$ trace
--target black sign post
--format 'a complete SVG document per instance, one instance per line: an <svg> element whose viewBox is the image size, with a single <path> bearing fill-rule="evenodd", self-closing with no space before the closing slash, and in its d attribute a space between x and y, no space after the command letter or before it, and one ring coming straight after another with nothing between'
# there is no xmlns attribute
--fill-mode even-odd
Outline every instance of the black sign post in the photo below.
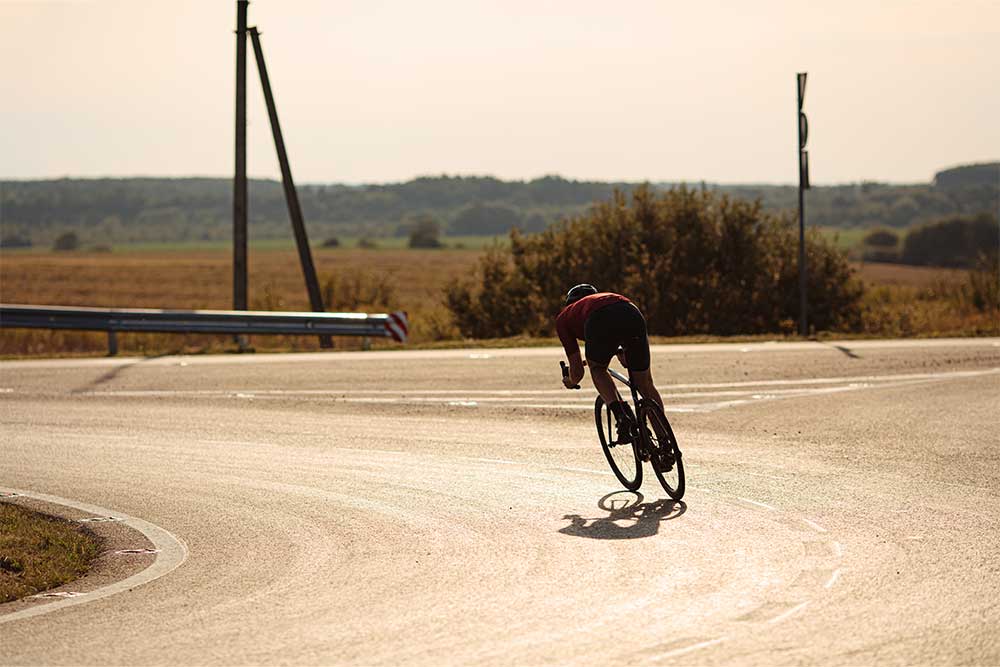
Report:
<svg viewBox="0 0 1000 667"><path fill-rule="evenodd" d="M797 115L798 137L799 191L799 264L800 307L799 332L802 337L808 335L807 302L807 276L804 225L804 191L810 187L808 153L805 149L808 137L808 123L806 115L802 111L805 94L807 73L797 73Z"/></svg>

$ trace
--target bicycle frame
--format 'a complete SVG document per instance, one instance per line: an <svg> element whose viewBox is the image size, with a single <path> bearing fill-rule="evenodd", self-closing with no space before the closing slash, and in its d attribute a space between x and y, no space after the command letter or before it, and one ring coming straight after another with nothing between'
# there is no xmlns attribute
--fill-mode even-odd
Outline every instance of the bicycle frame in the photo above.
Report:
<svg viewBox="0 0 1000 667"><path fill-rule="evenodd" d="M627 378L609 367L607 370L612 377L622 383L630 389L634 406L637 411L638 407L640 397L638 391Z"/></svg>

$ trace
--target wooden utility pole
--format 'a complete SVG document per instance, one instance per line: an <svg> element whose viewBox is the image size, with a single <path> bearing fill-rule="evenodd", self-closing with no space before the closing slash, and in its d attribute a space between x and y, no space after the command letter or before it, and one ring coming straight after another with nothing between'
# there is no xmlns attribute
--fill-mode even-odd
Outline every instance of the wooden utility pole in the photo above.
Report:
<svg viewBox="0 0 1000 667"><path fill-rule="evenodd" d="M262 50L258 29L250 26L249 30L270 121L271 128L280 167L285 198L294 233L311 307L314 312L324 312L324 306L301 209L290 168ZM331 336L320 336L321 347L328 348L333 346Z"/></svg>
<svg viewBox="0 0 1000 667"><path fill-rule="evenodd" d="M246 165L246 41L248 0L237 0L237 20L236 81L235 166L233 190L233 310L248 310L247 288L248 279L247 256L247 217L248 203Z"/></svg>

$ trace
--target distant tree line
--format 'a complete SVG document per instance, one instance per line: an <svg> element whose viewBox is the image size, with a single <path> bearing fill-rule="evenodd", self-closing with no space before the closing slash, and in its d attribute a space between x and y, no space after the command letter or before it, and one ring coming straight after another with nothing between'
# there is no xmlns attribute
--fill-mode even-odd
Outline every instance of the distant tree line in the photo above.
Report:
<svg viewBox="0 0 1000 667"><path fill-rule="evenodd" d="M536 233L559 221L585 214L594 202L607 200L616 190L628 195L638 184L579 181L550 176L527 181L505 181L490 177L438 177L422 177L403 183L356 186L338 185L300 185L299 194L310 234L315 241L336 236L379 237L408 236L415 221L426 218L436 220L443 235L504 235L513 228ZM37 181L8 181L0 183L0 244L6 247L33 245L48 247L63 233L76 233L81 244L220 241L231 238L232 192L230 179L188 178L132 178L128 179L68 179ZM902 229L954 216L970 216L997 210L1000 199L1000 163L964 166L937 173L932 183L908 185L873 183L815 187L807 193L807 223L812 226ZM263 239L291 237L281 185L272 179L250 181L250 237ZM797 189L791 186L694 184L694 188L761 202L763 212L793 211L797 205ZM653 184L653 190L667 190L680 184Z"/></svg>
<svg viewBox="0 0 1000 667"><path fill-rule="evenodd" d="M867 261L959 268L970 268L978 266L984 256L996 255L1000 250L1000 225L996 216L989 213L981 213L974 216L953 216L910 229L904 236L888 229L877 229L866 235L863 241L863 259Z"/></svg>

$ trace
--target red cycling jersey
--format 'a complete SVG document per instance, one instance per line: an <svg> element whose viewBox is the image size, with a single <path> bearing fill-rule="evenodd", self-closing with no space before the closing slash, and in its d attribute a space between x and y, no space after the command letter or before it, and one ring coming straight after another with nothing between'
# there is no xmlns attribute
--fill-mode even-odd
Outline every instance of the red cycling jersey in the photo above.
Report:
<svg viewBox="0 0 1000 667"><path fill-rule="evenodd" d="M568 356L581 353L577 340L585 340L585 324L590 315L595 311L605 306L620 302L631 302L628 298L615 293L602 292L586 296L564 307L556 317L556 332Z"/></svg>

